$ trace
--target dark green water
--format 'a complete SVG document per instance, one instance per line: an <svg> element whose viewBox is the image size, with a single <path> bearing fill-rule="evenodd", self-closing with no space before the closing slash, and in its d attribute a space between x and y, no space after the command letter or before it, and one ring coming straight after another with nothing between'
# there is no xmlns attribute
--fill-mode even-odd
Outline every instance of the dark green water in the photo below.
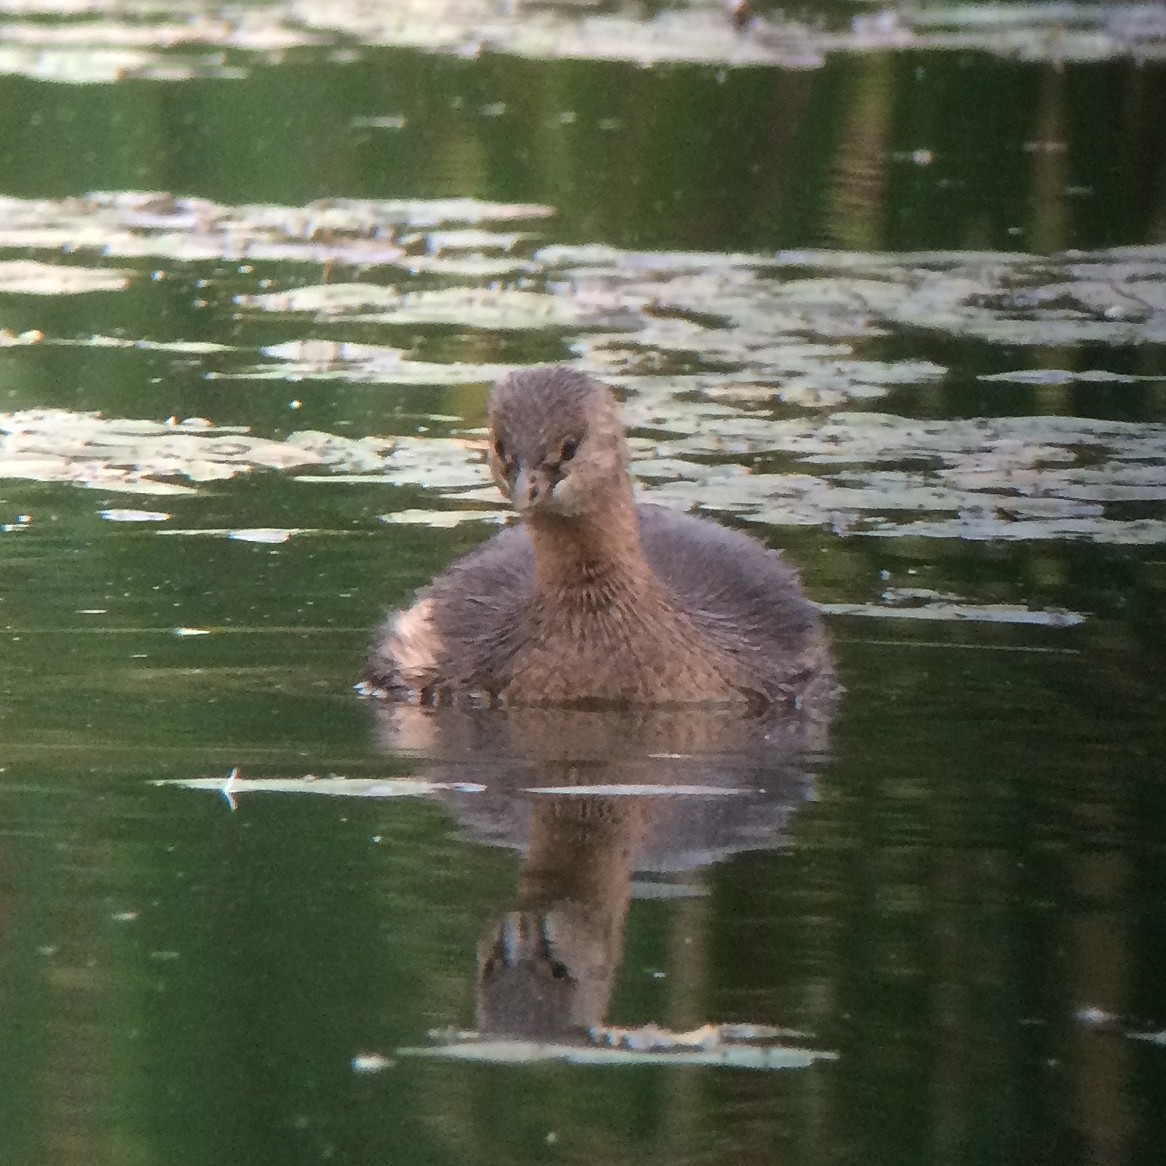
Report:
<svg viewBox="0 0 1166 1166"><path fill-rule="evenodd" d="M868 610L828 616L845 689L824 748L793 767L802 782L777 811L725 825L698 796L675 819L696 841L635 875L603 1018L619 1026L746 1022L795 1028L838 1059L780 1072L673 1066L504 1065L401 1056L441 1028L473 1029L479 939L520 900L523 858L498 820L529 814L532 795L491 788L494 832L464 799L240 794L235 812L217 793L154 783L202 777L426 776L425 751L378 746L372 708L349 690L376 620L492 528L385 524L379 515L435 505L433 490L367 479L319 483L264 469L174 495L126 495L78 466L79 485L12 470L0 482L0 714L0 1162L18 1164L445 1162L1159 1163L1166 1146L1166 1047L1141 1037L1166 1029L1166 568L1166 365L1159 333L1055 344L996 340L899 321L857 346L869 361L931 360L945 371L842 406L916 419L1063 417L1128 423L1150 452L1107 455L1071 439L1067 457L1112 473L1136 460L1141 492L1103 498L1094 526L1022 537L847 536L845 521L749 527L799 564L814 599ZM449 58L386 49L342 60L305 50L236 78L71 86L0 77L0 196L57 202L92 191L163 190L229 205L463 196L553 206L538 242L691 253L807 249L1061 253L1137 245L1147 319L1162 301L1166 207L1165 74L1159 65L1023 65L975 55L893 54L835 59L815 72ZM148 273L117 292L39 295L0 284L0 330L44 332L44 343L0 349L0 410L99 410L108 418L202 417L276 440L307 428L351 438L430 431L440 438L481 421L486 386L301 375L244 379L263 347L306 336L402 348L420 361L510 364L574 357L597 328L496 328L478 321L385 323L246 313L232 297L325 282L310 262L107 258L90 246L83 261ZM926 589L970 605L1082 614L1081 623L871 617L886 585ZM717 376L753 367L695 351L656 358L632 338L622 372L631 409L653 376ZM749 469L834 477L750 431ZM977 377L1012 370L1100 370L1141 380L1002 383ZM768 423L829 420L831 408L761 399L745 412ZM233 345L213 355L88 343L96 337ZM1058 275L1032 293L1035 320L1073 314ZM249 543L212 533L253 528L301 530L284 543ZM0 250L0 260L72 261L29 240ZM111 507L167 511L167 524L105 521ZM925 480L939 455L904 457L890 468ZM899 522L936 516L919 500L893 512ZM381 1072L354 1072L354 1056L385 1055ZM373 268L343 278L385 284L400 275ZM486 770L471 754L456 767L465 782ZM756 781L775 788L789 776L774 763ZM531 764L520 750L491 774ZM1123 520L1149 534L1117 537Z"/></svg>

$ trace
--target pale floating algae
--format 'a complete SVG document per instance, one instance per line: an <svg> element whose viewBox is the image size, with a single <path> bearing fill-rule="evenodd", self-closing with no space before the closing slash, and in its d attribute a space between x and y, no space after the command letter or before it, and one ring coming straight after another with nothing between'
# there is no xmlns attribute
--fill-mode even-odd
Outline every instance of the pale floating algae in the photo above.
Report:
<svg viewBox="0 0 1166 1166"><path fill-rule="evenodd" d="M17 294L47 296L68 295L122 291L128 286L132 272L108 268L92 268L62 263L46 263L29 260L0 260L0 294Z"/></svg>
<svg viewBox="0 0 1166 1166"><path fill-rule="evenodd" d="M970 252L898 254L834 252L788 252L770 256L712 258L699 270L671 255L650 256L598 248L556 246L535 252L551 272L561 273L560 293L583 301L603 293L628 305L649 304L634 348L662 354L699 351L710 361L751 361L759 374L782 375L782 351L789 342L856 341L907 329L1035 347L1089 342L1118 346L1159 343L1166 337L1166 263L1161 247L1126 248L1123 255L1073 252L1046 257ZM602 364L608 337L589 337L584 354Z"/></svg>
<svg viewBox="0 0 1166 1166"><path fill-rule="evenodd" d="M289 541L295 531L283 528L239 528L228 531L227 538L233 541L270 545L279 545Z"/></svg>
<svg viewBox="0 0 1166 1166"><path fill-rule="evenodd" d="M353 127L397 130L405 128L408 123L407 116L403 115L357 116L350 121Z"/></svg>
<svg viewBox="0 0 1166 1166"><path fill-rule="evenodd" d="M809 1068L817 1062L835 1060L837 1055L827 1051L774 1046L758 1048L746 1045L726 1045L712 1049L638 1050L623 1048L604 1048L560 1042L538 1042L500 1037L484 1037L478 1040L430 1047L408 1047L395 1050L399 1057L424 1057L498 1065L555 1062L578 1066L613 1067L656 1065L720 1067L733 1069L772 1070Z"/></svg>
<svg viewBox="0 0 1166 1166"><path fill-rule="evenodd" d="M456 256L440 255L407 255L400 260L400 266L411 275L423 275L495 280L502 278L515 278L538 273L540 269L535 263L515 256L502 257L478 254Z"/></svg>
<svg viewBox="0 0 1166 1166"><path fill-rule="evenodd" d="M502 1065L553 1062L592 1067L622 1067L634 1065L687 1065L758 1070L802 1069L839 1058L836 1052L785 1043L788 1037L804 1038L804 1034L760 1024L706 1024L690 1031L679 1032L651 1023L636 1027L594 1026L578 1037L550 1041L533 1041L498 1034L456 1030L436 1030L430 1033L433 1046L396 1049L397 1056L426 1057Z"/></svg>
<svg viewBox="0 0 1166 1166"><path fill-rule="evenodd" d="M322 44L326 38L297 27L286 9L270 5L251 6L235 11L228 20L217 6L184 0L164 0L160 3L84 2L75 4L65 0L26 3L6 4L1 8L25 19L7 21L4 30L5 43L0 49L0 72L29 76L40 80L94 85L129 80L188 80L201 77L233 78L246 75L241 67L225 62L222 49L255 54L255 63L271 60L290 49Z"/></svg>
<svg viewBox="0 0 1166 1166"><path fill-rule="evenodd" d="M651 797L704 798L734 796L757 796L757 788L725 787L702 785L621 783L557 786L533 786L525 788L522 792L527 794L562 797L633 797L638 798Z"/></svg>
<svg viewBox="0 0 1166 1166"><path fill-rule="evenodd" d="M485 386L510 366L492 357L507 344L499 336L554 337L574 351L578 364L623 392L636 472L656 501L735 514L752 523L823 526L837 533L1004 540L1055 538L1141 543L1161 539L1160 503L1166 498L1166 431L1160 423L1100 421L1066 415L930 420L847 407L885 397L927 394L953 376L941 363L899 354L917 334L955 340L998 334L1037 353L1049 337L1103 340L1080 369L1059 349L1055 367L983 374L1002 387L1126 383L1131 375L1108 370L1105 353L1151 344L1166 332L1166 249L1157 245L1045 256L1006 253L793 251L767 255L624 251L604 245L535 247L529 226L551 208L464 200L324 202L303 207L227 206L161 194L98 194L60 201L1 199L0 242L51 255L78 245L115 261L128 255L180 262L191 255L268 255L235 294L243 342L228 347L119 337L54 338L34 329L10 340L13 361L34 344L74 344L169 352L199 361L230 351L235 369L218 362L202 372L207 379L318 379L390 387ZM0 426L0 474L165 495L256 469L290 470L304 483L376 482L419 487L498 512L477 434L348 437L320 431L293 433L279 442L244 432L112 420L6 414ZM427 256L520 255L539 270L516 285L462 273L434 286L401 265L418 248ZM343 334L352 324L448 329L471 360L440 360ZM359 254L361 278L308 283L283 260L342 263ZM483 511L414 505L411 518L447 523L481 520ZM272 343L266 320L285 319L298 333L310 316L312 334ZM247 330L265 333L248 364ZM91 441L78 439L77 426L97 426Z"/></svg>
<svg viewBox="0 0 1166 1166"><path fill-rule="evenodd" d="M167 512L120 508L121 509L105 509L98 512L100 517L107 521L123 523L156 523L168 521L173 516Z"/></svg>
<svg viewBox="0 0 1166 1166"><path fill-rule="evenodd" d="M483 484L488 478L477 443L415 436L358 439L311 431L294 432L282 441L253 436L243 427L214 426L200 419L170 423L131 419L115 419L64 410L29 410L0 414L0 477L70 483L132 493L176 494L192 492L198 483L219 481L262 469L293 471L307 466L334 470L333 482L358 473L360 480L456 489Z"/></svg>
<svg viewBox="0 0 1166 1166"><path fill-rule="evenodd" d="M442 510L413 508L388 513L378 516L383 523L397 525L422 525L433 528L451 528L469 522L484 522L498 524L505 522L510 516L509 511L495 510Z"/></svg>
<svg viewBox="0 0 1166 1166"><path fill-rule="evenodd" d="M93 46L27 43L23 45L0 45L0 74L27 77L37 81L81 85L108 84L129 79L183 81L201 77L243 77L243 70L226 68L216 54L204 54L183 60L161 47L143 50L128 48L98 48ZM162 38L163 30L156 30L153 35Z"/></svg>
<svg viewBox="0 0 1166 1166"><path fill-rule="evenodd" d="M302 432L289 435L286 443L314 455L319 463L336 471L327 477L301 474L296 476L299 481L338 481L341 475L357 475L360 481L378 481L395 485L412 485L447 490L483 485L490 478L478 443L455 438L440 438L405 435L389 439L366 438L354 439L317 432Z"/></svg>
<svg viewBox="0 0 1166 1166"><path fill-rule="evenodd" d="M1132 1039L1166 1046L1166 1030L1158 1030L1160 1031L1138 1032L1131 1032L1126 1034Z"/></svg>
<svg viewBox="0 0 1166 1166"><path fill-rule="evenodd" d="M316 31L341 34L367 44L401 45L464 56L488 50L536 58L624 60L643 65L668 62L693 62L733 66L778 65L791 69L818 68L832 53L931 48L974 49L1027 59L1086 60L1153 55L1166 35L1158 6L1073 4L1023 6L1019 17L1006 5L976 5L972 18L964 19L961 5L944 9L941 18L926 8L906 7L865 15L831 29L787 18L773 11L735 25L726 16L722 0L690 0L649 12L634 4L591 6L506 4L490 0L400 0L391 6L370 6L357 0L319 0L308 9L296 9L303 25Z"/></svg>
<svg viewBox="0 0 1166 1166"><path fill-rule="evenodd" d="M258 204L227 206L204 199L154 192L93 192L82 197L58 200L0 197L0 247L93 254L116 259L147 259L189 262L212 260L335 263L364 267L398 264L409 253L397 239L398 233L464 225L525 222L550 216L550 208L533 204L501 204L466 198L427 200L325 200L299 207Z"/></svg>
<svg viewBox="0 0 1166 1166"><path fill-rule="evenodd" d="M385 346L317 339L301 339L263 347L258 351L270 362L223 374L211 372L206 375L211 379L228 376L232 379L282 379L304 377L345 380L349 382L406 385L455 385L491 382L509 370L509 366L465 362L443 363L411 360L403 350Z"/></svg>
<svg viewBox="0 0 1166 1166"><path fill-rule="evenodd" d="M1128 1038L1157 1045L1166 1045L1166 1030L1152 1030L1136 1025L1128 1018L1092 1005L1086 1005L1077 1009L1074 1018L1081 1024L1106 1032L1120 1034Z"/></svg>
<svg viewBox="0 0 1166 1166"><path fill-rule="evenodd" d="M278 528L259 528L198 527L194 528L168 528L157 531L160 535L167 536L207 538L223 538L233 541L275 544L280 544L288 541L294 536L309 534L314 535L328 534L335 535L340 532L300 527Z"/></svg>
<svg viewBox="0 0 1166 1166"><path fill-rule="evenodd" d="M1091 369L1079 370L1057 369L1023 369L1014 371L978 375L978 380L990 383L1004 383L1028 385L1048 385L1052 386L1077 383L1126 384L1166 381L1166 372L1160 376L1116 373L1106 370Z"/></svg>
<svg viewBox="0 0 1166 1166"><path fill-rule="evenodd" d="M501 233L468 227L452 228L432 230L423 235L402 237L402 244L406 246L415 241L422 242L430 254L467 253L511 252L522 243L534 237L526 232Z"/></svg>
<svg viewBox="0 0 1166 1166"><path fill-rule="evenodd" d="M770 525L830 525L840 533L891 534L978 539L1091 538L1108 542L1152 543L1162 536L1163 524L1154 517L1119 519L1107 512L1105 503L1166 501L1166 426L1062 417L1031 417L930 421L868 413L836 413L819 422L811 418L769 422L767 426L735 425L731 419L704 418L693 432L656 444L657 455L682 461L694 454L724 459L730 439L749 458L781 451L797 462L823 466L821 474L799 473L689 475L654 484L649 495L674 504L722 509Z"/></svg>
<svg viewBox="0 0 1166 1166"><path fill-rule="evenodd" d="M0 329L0 348L23 347L43 343L45 339L44 333L38 329L29 329L19 333L15 333L7 329Z"/></svg>
<svg viewBox="0 0 1166 1166"><path fill-rule="evenodd" d="M450 288L403 291L394 286L371 284L325 284L237 297L237 305L244 310L309 315L319 320L343 317L361 323L452 325L491 331L610 326L613 317L624 315L630 328L636 307L612 301L607 303L581 302L547 293L503 288Z"/></svg>
<svg viewBox="0 0 1166 1166"><path fill-rule="evenodd" d="M95 334L82 340L70 339L54 339L46 343L59 346L73 346L93 348L133 349L143 351L160 352L191 356L201 356L238 351L236 346L207 341L203 341L132 339Z"/></svg>
<svg viewBox="0 0 1166 1166"><path fill-rule="evenodd" d="M929 421L867 413L836 413L821 421L702 415L687 433L652 442L636 440L634 469L646 482L645 498L683 507L711 508L772 525L825 525L841 533L975 539L1087 538L1102 542L1145 543L1163 540L1166 524L1156 517L1111 516L1106 506L1166 501L1166 426L1058 417ZM479 440L422 436L352 438L316 431L294 432L280 443L233 428L106 419L61 410L0 414L0 475L158 494L189 492L197 482L215 481L263 468L295 471L297 480L322 484L357 481L426 487L455 500L491 505L489 510L416 509L393 521L430 521L433 525L500 520ZM764 453L822 467L820 472L756 473L748 463ZM898 468L904 461L921 463L912 471Z"/></svg>
<svg viewBox="0 0 1166 1166"><path fill-rule="evenodd" d="M483 792L486 787L473 782L433 782L420 778L351 778L335 775L323 776L307 775L283 778L248 778L240 776L236 769L225 777L204 777L160 780L153 784L222 793L226 791L234 797L244 793L309 794L320 796L371 798L420 797L444 791L466 794Z"/></svg>
<svg viewBox="0 0 1166 1166"><path fill-rule="evenodd" d="M578 354L597 370L634 374L653 364L714 366L726 379L772 387L777 399L830 407L845 399L874 396L893 386L936 380L947 371L931 361L878 361L858 348L861 342L909 329L1030 346L1091 341L1117 347L1159 342L1166 334L1166 255L1160 246L1048 256L967 252L887 254L832 251L784 252L768 256L635 252L599 246L530 248L531 235L512 226L552 214L549 207L464 200L330 201L299 207L222 205L163 194L121 193L55 201L0 199L0 246L177 262L220 259L277 264L286 261L385 269L374 278L291 286L276 277L265 290L238 292L239 309L274 315L309 315L319 320L441 325L514 331L553 328L575 334ZM442 261L452 255L447 287L416 286L422 272L408 268L413 260ZM521 287L498 281L493 259L522 260ZM1102 379L1107 370L1079 370L1080 379Z"/></svg>
<svg viewBox="0 0 1166 1166"><path fill-rule="evenodd" d="M254 437L238 427L213 427L197 418L191 423L171 424L133 419L105 419L96 414L61 410L27 410L0 414L0 477L76 483L124 492L166 494L190 492L193 487L173 479L183 478L192 483L218 481L258 468L283 469L319 463L321 458L310 450L287 443Z"/></svg>
<svg viewBox="0 0 1166 1166"><path fill-rule="evenodd" d="M176 81L203 77L232 78L283 60L289 51L399 47L463 57L489 52L545 60L580 59L630 62L640 66L693 63L733 67L777 66L787 69L818 69L833 55L926 49L976 51L1033 61L1157 60L1166 56L1166 12L1161 4L1097 3L955 5L940 9L907 5L865 13L827 27L772 11L735 23L726 17L722 0L682 0L656 11L630 2L610 5L517 4L494 0L399 0L374 6L362 0L277 0L230 11L229 18L211 0L20 0L9 0L0 10L11 14L0 51L0 71L61 83L95 84L147 79ZM402 118L393 116L364 121L387 128L402 129Z"/></svg>
<svg viewBox="0 0 1166 1166"><path fill-rule="evenodd" d="M1044 521L1015 521L995 514L972 511L941 522L918 521L900 524L883 523L855 533L930 539L957 539L975 541L1077 540L1105 544L1133 546L1157 545L1166 542L1166 521L1149 519L1134 520L1098 519L1052 519Z"/></svg>
<svg viewBox="0 0 1166 1166"><path fill-rule="evenodd" d="M1056 627L1076 626L1086 619L1080 613L1059 609L1038 610L1021 604L970 603L956 600L933 592L928 596L916 591L911 602L905 602L903 598L885 597L881 603L819 603L817 608L826 614L931 621L978 622Z"/></svg>

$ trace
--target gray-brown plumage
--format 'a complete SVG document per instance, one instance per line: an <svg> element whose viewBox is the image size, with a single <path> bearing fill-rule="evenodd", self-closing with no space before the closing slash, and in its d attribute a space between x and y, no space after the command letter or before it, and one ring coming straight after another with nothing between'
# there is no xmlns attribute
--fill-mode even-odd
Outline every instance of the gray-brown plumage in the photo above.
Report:
<svg viewBox="0 0 1166 1166"><path fill-rule="evenodd" d="M435 703L473 699L525 705L649 704L743 701L761 707L798 701L808 690L824 694L833 690L828 651L817 613L802 594L795 574L777 555L746 536L693 517L633 500L626 441L616 402L608 387L569 368L547 367L517 371L495 385L489 405L492 472L523 521L463 557L419 593L413 606L390 617L374 643L366 679L390 698Z"/></svg>

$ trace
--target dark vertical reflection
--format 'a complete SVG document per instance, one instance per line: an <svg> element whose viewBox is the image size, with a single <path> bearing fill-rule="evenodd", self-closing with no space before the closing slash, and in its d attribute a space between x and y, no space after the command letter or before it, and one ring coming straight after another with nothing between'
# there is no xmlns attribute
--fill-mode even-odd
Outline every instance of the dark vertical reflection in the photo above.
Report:
<svg viewBox="0 0 1166 1166"><path fill-rule="evenodd" d="M1070 234L1069 175L1070 143L1066 112L1067 82L1063 69L1047 65L1040 71L1039 96L1030 140L1024 143L1024 148L1031 155L1032 175L1031 212L1032 220L1029 236L1035 249L1044 253L1063 249Z"/></svg>
<svg viewBox="0 0 1166 1166"><path fill-rule="evenodd" d="M884 218L887 208L886 193L891 163L893 121L898 68L894 57L876 56L858 61L851 80L849 104L837 145L827 202L824 243L834 247L859 250L881 248L885 237Z"/></svg>

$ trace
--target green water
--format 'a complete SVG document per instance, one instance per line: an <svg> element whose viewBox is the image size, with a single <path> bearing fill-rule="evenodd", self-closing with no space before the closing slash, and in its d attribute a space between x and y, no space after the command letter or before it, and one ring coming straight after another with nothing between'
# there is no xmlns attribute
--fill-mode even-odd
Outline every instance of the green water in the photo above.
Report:
<svg viewBox="0 0 1166 1166"><path fill-rule="evenodd" d="M163 190L233 208L333 200L472 198L552 207L554 216L517 219L512 255L533 267L500 275L355 264L308 257L248 259L242 226L238 253L183 260L168 241L135 258L2 235L0 329L44 337L0 349L0 410L94 411L120 421L199 417L281 443L296 431L456 440L481 423L487 383L282 365L261 349L304 338L395 348L434 366L576 359L622 385L640 457L670 457L651 484L786 549L827 615L845 691L822 747L794 763L757 762L755 812L717 818L712 794L669 809L685 842L637 868L601 1020L618 1027L743 1022L786 1027L835 1059L773 1072L711 1067L469 1063L399 1053L438 1046L430 1031L475 1028L478 943L520 901L524 859L508 823L532 812L524 782L555 784L523 751L457 755L453 778L488 785L482 794L389 798L217 792L156 783L202 778L451 778L420 746L378 743L372 707L351 693L371 627L492 525L387 524L380 516L490 503L406 477L232 463L237 476L198 481L182 457L124 493L97 445L71 454L68 472L0 461L0 539L0 1161L7 1163L575 1162L1158 1163L1166 1143L1166 1048L1145 1038L1166 1029L1166 730L1166 602L1165 122L1163 68L1152 63L1028 64L975 54L909 52L833 57L819 70L579 62L315 47L240 65L242 75L71 85L0 76L0 195L67 216L70 200L94 191ZM431 289L534 289L570 305L604 295L601 315L555 326L477 318L387 320L247 309L237 297L342 282ZM985 430L877 462L853 413L934 423L986 417ZM39 294L8 281L4 260L128 270L122 290ZM778 399L763 339L771 321L776 344L851 345L804 372L813 398ZM655 299L614 276L662 250L721 283L659 278ZM886 279L905 309L853 272L870 256L957 251ZM760 263L782 248L785 266L738 284L696 255L741 252ZM841 424L840 462L804 460L791 432ZM660 322L717 331L742 344L713 351L659 330ZM961 314L1007 302L1009 338L975 330ZM807 280L790 332L766 296ZM851 357L878 369L929 360L940 373L836 372ZM613 248L612 270L583 249L558 266L540 247ZM1024 513L992 497L988 528L970 492L1001 488ZM1085 318L1094 331L1054 342L1043 330ZM1030 439L996 432L1007 418L1041 419ZM164 522L109 521L117 508L165 512ZM281 543L226 538L259 527L293 532ZM881 618L904 599L935 618ZM1106 371L1119 380L1058 379L1049 371ZM932 285L959 308L928 316ZM738 399L720 391L733 380L762 390ZM442 254L432 239L405 245L410 255ZM174 349L183 340L227 346L212 353ZM380 1071L356 1072L352 1058L374 1054Z"/></svg>

